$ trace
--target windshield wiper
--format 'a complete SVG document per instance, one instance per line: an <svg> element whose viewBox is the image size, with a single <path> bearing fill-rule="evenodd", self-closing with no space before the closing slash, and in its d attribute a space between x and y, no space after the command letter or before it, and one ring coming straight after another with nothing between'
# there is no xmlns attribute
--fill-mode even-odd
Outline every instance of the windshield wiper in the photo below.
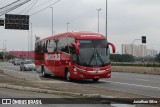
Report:
<svg viewBox="0 0 160 107"><path fill-rule="evenodd" d="M95 55L95 48L92 55L92 56L88 64L89 65L90 65Z"/></svg>
<svg viewBox="0 0 160 107"><path fill-rule="evenodd" d="M96 52L99 57L99 58L101 62L103 66L104 64L104 62L101 57L96 48Z"/></svg>

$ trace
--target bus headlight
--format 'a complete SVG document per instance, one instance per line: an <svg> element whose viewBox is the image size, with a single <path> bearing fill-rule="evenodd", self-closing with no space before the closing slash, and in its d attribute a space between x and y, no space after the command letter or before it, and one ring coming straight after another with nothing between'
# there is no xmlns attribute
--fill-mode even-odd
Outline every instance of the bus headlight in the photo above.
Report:
<svg viewBox="0 0 160 107"><path fill-rule="evenodd" d="M108 68L107 70L106 68L106 71L110 71L111 69L112 68Z"/></svg>
<svg viewBox="0 0 160 107"><path fill-rule="evenodd" d="M87 70L79 68L75 66L74 71L77 71L78 70L82 72L86 72Z"/></svg>
<svg viewBox="0 0 160 107"><path fill-rule="evenodd" d="M77 68L74 68L74 72L78 71L77 70Z"/></svg>

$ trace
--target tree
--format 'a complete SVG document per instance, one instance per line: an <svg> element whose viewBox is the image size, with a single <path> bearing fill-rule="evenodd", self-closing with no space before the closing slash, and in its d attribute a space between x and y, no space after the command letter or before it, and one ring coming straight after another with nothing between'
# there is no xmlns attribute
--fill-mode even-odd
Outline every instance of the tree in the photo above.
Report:
<svg viewBox="0 0 160 107"><path fill-rule="evenodd" d="M4 54L3 52L0 52L0 58L2 61Z"/></svg>

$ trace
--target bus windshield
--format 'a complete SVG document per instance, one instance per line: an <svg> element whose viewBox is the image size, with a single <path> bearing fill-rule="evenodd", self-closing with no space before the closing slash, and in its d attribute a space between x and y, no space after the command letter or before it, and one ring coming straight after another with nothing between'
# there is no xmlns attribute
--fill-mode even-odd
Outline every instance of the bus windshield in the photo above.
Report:
<svg viewBox="0 0 160 107"><path fill-rule="evenodd" d="M102 40L80 40L80 44L79 49L80 47L80 54L79 52L78 57L77 64L84 66L90 66L88 67L99 66L103 66L109 64L110 64L109 55L110 55L109 50L107 43L108 42L104 39Z"/></svg>

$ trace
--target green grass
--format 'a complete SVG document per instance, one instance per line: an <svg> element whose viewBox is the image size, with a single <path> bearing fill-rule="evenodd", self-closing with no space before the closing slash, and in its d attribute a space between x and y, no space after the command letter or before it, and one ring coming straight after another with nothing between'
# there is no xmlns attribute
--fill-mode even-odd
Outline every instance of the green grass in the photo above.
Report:
<svg viewBox="0 0 160 107"><path fill-rule="evenodd" d="M131 62L126 63L114 62L111 64L114 66L130 66L143 67L160 67L160 63L129 63Z"/></svg>

